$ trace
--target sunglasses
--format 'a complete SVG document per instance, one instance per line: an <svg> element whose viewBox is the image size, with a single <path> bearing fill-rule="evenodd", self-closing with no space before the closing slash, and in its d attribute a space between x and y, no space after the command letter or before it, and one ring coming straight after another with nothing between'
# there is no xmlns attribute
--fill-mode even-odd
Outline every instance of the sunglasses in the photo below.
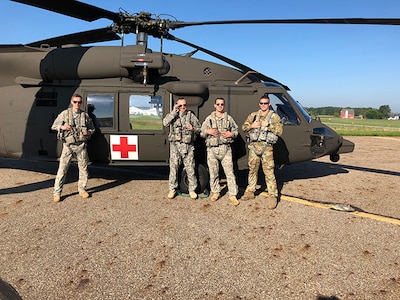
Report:
<svg viewBox="0 0 400 300"><path fill-rule="evenodd" d="M271 103L267 102L261 102L258 104L263 105L267 105Z"/></svg>
<svg viewBox="0 0 400 300"><path fill-rule="evenodd" d="M186 107L188 105L186 104L183 104L179 105L179 107Z"/></svg>
<svg viewBox="0 0 400 300"><path fill-rule="evenodd" d="M83 102L79 101L73 101L74 104L81 104Z"/></svg>
<svg viewBox="0 0 400 300"><path fill-rule="evenodd" d="M217 106L224 106L224 104L222 103L216 103Z"/></svg>

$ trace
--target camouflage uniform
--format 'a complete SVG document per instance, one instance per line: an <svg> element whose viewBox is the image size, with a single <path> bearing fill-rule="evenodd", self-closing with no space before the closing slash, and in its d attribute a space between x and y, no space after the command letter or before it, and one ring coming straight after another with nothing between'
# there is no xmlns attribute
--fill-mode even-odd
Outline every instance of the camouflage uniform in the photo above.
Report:
<svg viewBox="0 0 400 300"><path fill-rule="evenodd" d="M88 114L81 110L79 112L75 112L70 108L60 113L54 122L51 128L58 131L58 136L63 142L63 147L59 162L59 166L54 187L54 195L61 194L68 169L72 158L77 157L79 171L78 190L80 192L85 192L88 179L88 173L87 169L88 165L87 142L87 137L83 137L83 130L86 130L91 133L94 133L95 129L91 119ZM69 125L74 129L71 131L65 131L61 130L61 126L65 124Z"/></svg>
<svg viewBox="0 0 400 300"><path fill-rule="evenodd" d="M210 176L210 184L211 192L215 194L219 193L221 189L219 182L219 163L220 161L226 176L229 195L236 196L238 191L235 175L233 169L233 161L231 145L233 138L236 138L238 134L238 126L232 117L225 112L221 118L217 117L215 112L212 112L203 122L200 135L206 139L207 153L207 160ZM233 134L231 138L225 138L220 135L216 136L206 134L207 129L217 128L219 132L229 131Z"/></svg>
<svg viewBox="0 0 400 300"><path fill-rule="evenodd" d="M273 145L265 141L258 140L249 143L248 147L249 149L248 160L249 170L247 191L254 193L255 192L258 179L258 171L261 162L264 174L268 192L271 197L278 197L278 191L274 171ZM282 135L283 127L280 117L271 110L264 116L260 116L259 111L251 113L247 118L241 129L248 134L253 130L251 126L253 122L255 122L258 116L260 122L267 120L269 117L269 126L261 129L265 132L269 131L278 136Z"/></svg>
<svg viewBox="0 0 400 300"><path fill-rule="evenodd" d="M183 163L186 171L189 183L189 192L194 192L197 187L197 180L195 175L194 142L197 135L200 131L201 126L196 116L191 111L177 112L173 110L164 117L162 125L170 127L169 137L170 145L170 155L169 164L170 168L169 179L169 190L174 190L178 188L178 171L181 164ZM188 123L192 125L194 130L190 131L185 127Z"/></svg>

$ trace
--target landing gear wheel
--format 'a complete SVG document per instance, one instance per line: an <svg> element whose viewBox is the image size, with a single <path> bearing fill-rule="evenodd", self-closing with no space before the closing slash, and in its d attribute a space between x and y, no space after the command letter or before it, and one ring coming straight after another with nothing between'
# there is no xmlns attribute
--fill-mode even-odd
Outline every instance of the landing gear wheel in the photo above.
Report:
<svg viewBox="0 0 400 300"><path fill-rule="evenodd" d="M333 154L335 155L330 155L330 160L333 162L338 162L340 158L339 154Z"/></svg>
<svg viewBox="0 0 400 300"><path fill-rule="evenodd" d="M200 164L196 166L195 170L198 183L198 186L195 192L199 194L204 192L207 187L209 183L209 174L207 168L202 164ZM183 168L181 172L179 184L179 188L181 193L189 194L189 184L187 176L186 170Z"/></svg>

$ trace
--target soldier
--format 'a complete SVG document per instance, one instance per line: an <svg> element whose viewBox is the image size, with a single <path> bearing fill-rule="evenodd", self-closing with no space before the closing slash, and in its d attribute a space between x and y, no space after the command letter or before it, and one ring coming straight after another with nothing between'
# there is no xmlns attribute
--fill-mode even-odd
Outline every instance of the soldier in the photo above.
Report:
<svg viewBox="0 0 400 300"><path fill-rule="evenodd" d="M273 143L274 145L283 131L283 126L280 117L272 110L270 110L270 100L267 94L264 94L259 101L259 110L250 114L243 125L242 130L248 134L249 147L248 162L249 167L248 184L245 193L241 199L244 200L255 199L254 191L255 193L258 176L258 171L261 162L269 195L268 198L268 208L272 209L276 208L278 201L278 191L274 171Z"/></svg>
<svg viewBox="0 0 400 300"><path fill-rule="evenodd" d="M63 141L63 147L60 159L57 175L55 181L53 197L54 202L59 202L61 199L61 194L65 178L72 158L75 156L78 162L79 173L78 190L80 197L87 198L90 196L86 191L86 187L88 179L88 166L87 141L94 132L95 129L91 119L87 113L80 109L82 102L82 96L75 94L71 97L71 107L65 110L58 115L51 128L58 131L58 138Z"/></svg>
<svg viewBox="0 0 400 300"><path fill-rule="evenodd" d="M200 135L206 139L207 153L207 162L210 174L211 201L217 201L220 196L220 192L221 188L219 182L219 165L220 161L226 176L230 203L231 202L234 206L239 205L239 202L236 197L237 193L237 187L235 175L233 169L233 162L231 144L238 134L238 126L232 117L226 112L224 112L225 100L219 96L215 101L214 105L215 111L210 114L203 122Z"/></svg>
<svg viewBox="0 0 400 300"><path fill-rule="evenodd" d="M178 98L177 102L174 106L172 111L165 116L163 120L163 125L170 127L169 135L170 147L170 158L169 163L170 167L169 180L169 191L167 197L172 200L175 196L178 185L177 177L179 168L183 162L188 177L189 185L189 194L192 199L196 199L197 195L195 191L197 187L197 180L195 175L194 142L197 135L200 131L201 126L197 118L192 111L187 111L187 102L185 98Z"/></svg>

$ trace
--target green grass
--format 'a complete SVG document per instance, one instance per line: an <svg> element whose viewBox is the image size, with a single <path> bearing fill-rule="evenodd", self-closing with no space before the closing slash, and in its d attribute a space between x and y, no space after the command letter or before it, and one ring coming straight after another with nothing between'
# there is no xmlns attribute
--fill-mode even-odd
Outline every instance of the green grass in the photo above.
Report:
<svg viewBox="0 0 400 300"><path fill-rule="evenodd" d="M135 116L131 115L130 117L130 121L132 125L132 129L135 130L162 130L163 126L162 123L162 119L156 116L141 116L143 115Z"/></svg>
<svg viewBox="0 0 400 300"><path fill-rule="evenodd" d="M344 119L336 117L326 116L320 116L321 121L333 129L338 133L345 136L391 136L400 137L400 120L382 120L370 119L366 120L360 119Z"/></svg>
<svg viewBox="0 0 400 300"><path fill-rule="evenodd" d="M320 116L321 121L333 129L338 133L344 136L383 136L400 137L400 120L382 120L370 119L366 120L358 119L343 119L339 117L327 116ZM162 130L162 121L159 117L151 116L131 116L131 123L134 130Z"/></svg>

